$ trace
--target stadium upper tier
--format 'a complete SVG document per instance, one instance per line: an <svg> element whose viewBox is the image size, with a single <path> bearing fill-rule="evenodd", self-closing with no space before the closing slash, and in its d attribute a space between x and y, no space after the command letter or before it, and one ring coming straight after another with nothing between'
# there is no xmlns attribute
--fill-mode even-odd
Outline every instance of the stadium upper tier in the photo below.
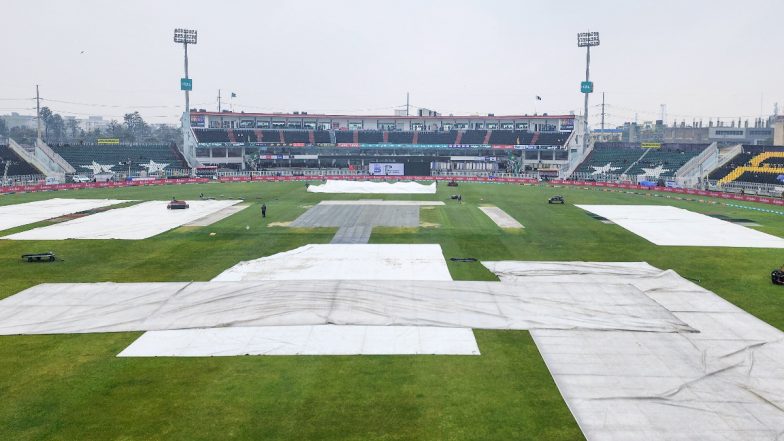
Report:
<svg viewBox="0 0 784 441"><path fill-rule="evenodd" d="M103 171L109 171L118 172L127 171L129 161L131 172L146 170L153 172L160 169L163 164L168 164L167 168L186 168L187 164L177 150L175 146L154 144L144 145L51 145L52 149L76 169L78 173L97 173Z"/></svg>
<svg viewBox="0 0 784 441"><path fill-rule="evenodd" d="M573 132L535 132L508 130L465 130L431 131L332 130L292 130L248 129L214 129L194 128L193 131L200 144L254 144L300 146L324 146L357 147L361 145L386 144L399 145L462 145L513 146L517 145L532 146L564 146Z"/></svg>
<svg viewBox="0 0 784 441"><path fill-rule="evenodd" d="M741 151L726 163L710 173L709 179L725 183L737 181L773 184L784 184L784 147L777 146L743 145Z"/></svg>
<svg viewBox="0 0 784 441"><path fill-rule="evenodd" d="M691 159L698 155L707 148L710 144L659 144L643 149L639 143L596 143L593 150L576 169L576 173L603 174L624 174L630 176L638 176L643 175L650 178L671 177Z"/></svg>

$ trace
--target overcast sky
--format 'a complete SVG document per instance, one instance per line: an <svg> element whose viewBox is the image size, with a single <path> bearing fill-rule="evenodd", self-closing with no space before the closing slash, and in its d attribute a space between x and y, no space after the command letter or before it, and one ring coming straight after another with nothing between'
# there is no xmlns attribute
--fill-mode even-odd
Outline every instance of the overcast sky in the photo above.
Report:
<svg viewBox="0 0 784 441"><path fill-rule="evenodd" d="M174 27L198 29L199 44L190 48L190 75L193 79L192 107L215 109L218 89L224 90L224 108L229 108L229 94L235 91L234 110L392 114L410 91L412 105L455 114L582 113L583 97L578 91L585 74L585 49L576 47L576 32L595 30L601 32L601 45L592 52L591 79L596 83L589 114L598 114L602 91L606 93L608 121L615 124L638 116L640 121L656 119L666 103L668 121L701 117L751 118L772 112L775 101L784 107L784 60L781 49L784 0L691 0L427 1L254 1L82 0L76 1L2 0L0 95L0 113L32 113L35 84L40 84L44 104L65 115L121 117L124 112L138 109L149 122L175 122L185 103L178 82L183 73L183 47L171 41Z"/></svg>

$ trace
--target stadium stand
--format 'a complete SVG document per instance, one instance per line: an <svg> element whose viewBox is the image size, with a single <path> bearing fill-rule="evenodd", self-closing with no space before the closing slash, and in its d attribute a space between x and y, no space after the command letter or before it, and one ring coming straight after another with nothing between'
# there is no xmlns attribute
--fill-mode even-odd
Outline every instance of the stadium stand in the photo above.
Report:
<svg viewBox="0 0 784 441"><path fill-rule="evenodd" d="M36 175L40 173L39 171L17 155L13 150L6 145L0 145L0 177L2 177L6 169L6 165L8 166L7 175L9 176Z"/></svg>
<svg viewBox="0 0 784 441"><path fill-rule="evenodd" d="M309 131L295 130L283 130L284 143L289 144L310 144L310 138Z"/></svg>
<svg viewBox="0 0 784 441"><path fill-rule="evenodd" d="M466 130L463 134L461 138L461 144L468 144L466 145L475 144L482 144L486 136L487 132L486 130Z"/></svg>
<svg viewBox="0 0 784 441"><path fill-rule="evenodd" d="M661 165L661 173L657 173L657 177L668 177L672 175L692 158L698 155L707 148L709 144L664 144L659 148L641 148L637 143L596 143L593 150L574 171L580 173L642 175L646 174L645 169L655 169ZM560 134L541 134L546 135L544 144L558 142Z"/></svg>
<svg viewBox="0 0 784 441"><path fill-rule="evenodd" d="M176 146L155 144L141 145L65 145L51 145L52 149L61 156L80 173L84 173L89 170L85 167L91 165L93 161L103 165L111 165L114 171L127 171L127 165L118 165L129 160L131 161L131 172L146 170L140 164L147 164L151 160L157 163L168 163L170 168L186 168L187 164L177 150Z"/></svg>
<svg viewBox="0 0 784 441"><path fill-rule="evenodd" d="M782 180L777 179L779 175L784 175L784 147L777 146L743 145L742 151L728 162L710 173L709 178L723 184L735 181L774 184L783 184Z"/></svg>
<svg viewBox="0 0 784 441"><path fill-rule="evenodd" d="M230 142L227 130L221 129L194 129L194 133L200 143L226 143Z"/></svg>
<svg viewBox="0 0 784 441"><path fill-rule="evenodd" d="M414 132L404 131L396 131L392 132L389 132L388 137L388 142L394 144L413 144L414 140L413 141Z"/></svg>
<svg viewBox="0 0 784 441"><path fill-rule="evenodd" d="M353 131L336 131L335 134L335 142L338 143L353 143Z"/></svg>
<svg viewBox="0 0 784 441"><path fill-rule="evenodd" d="M418 135L418 144L456 144L457 131L447 131L443 132L420 132Z"/></svg>
<svg viewBox="0 0 784 441"><path fill-rule="evenodd" d="M364 130L358 132L358 139L359 143L372 144L377 144L383 142L383 131L374 131Z"/></svg>
<svg viewBox="0 0 784 441"><path fill-rule="evenodd" d="M331 143L330 131L320 130L318 130L314 132L314 142L318 144L326 144Z"/></svg>

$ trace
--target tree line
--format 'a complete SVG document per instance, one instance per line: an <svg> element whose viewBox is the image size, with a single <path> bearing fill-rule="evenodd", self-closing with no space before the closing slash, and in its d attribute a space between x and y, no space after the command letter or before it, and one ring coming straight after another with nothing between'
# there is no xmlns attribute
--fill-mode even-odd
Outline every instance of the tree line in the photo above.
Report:
<svg viewBox="0 0 784 441"><path fill-rule="evenodd" d="M152 126L146 123L138 111L124 114L123 121L111 120L107 126L86 131L79 126L79 122L74 119L65 119L61 115L51 111L47 106L40 109L43 139L49 144L95 144L99 138L118 138L122 144L135 143L158 144L181 143L181 130L175 127L158 125ZM8 128L4 120L0 117L0 137L7 137L24 144L30 144L35 142L36 130L20 126Z"/></svg>

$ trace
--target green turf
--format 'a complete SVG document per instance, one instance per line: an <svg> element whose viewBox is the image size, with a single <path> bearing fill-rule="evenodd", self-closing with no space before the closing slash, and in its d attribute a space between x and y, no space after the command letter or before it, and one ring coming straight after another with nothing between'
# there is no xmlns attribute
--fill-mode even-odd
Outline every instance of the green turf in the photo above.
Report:
<svg viewBox="0 0 784 441"><path fill-rule="evenodd" d="M203 359L118 359L114 356L137 337L139 333L0 337L0 439L139 439L327 439L574 440L582 437L527 331L475 331L482 355L478 357L413 356L375 357L243 357ZM716 202L697 202L593 189L463 183L457 188L440 187L437 195L370 196L391 199L444 200L447 206L422 210L422 221L431 226L417 229L374 229L371 243L440 243L446 257L475 257L480 259L646 261L660 268L672 268L777 327L784 328L784 290L769 283L769 270L784 262L782 250L681 247L658 247L615 225L604 224L571 203L665 204L679 206L695 211L754 220L760 230L784 237L784 216L728 207ZM175 281L208 280L235 263L313 243L328 243L336 229L309 230L266 226L270 223L291 221L321 199L361 199L369 196L308 194L301 183L214 184L92 190L0 196L0 205L57 197L108 197L124 199L195 199L200 193L217 198L243 198L253 206L212 226L200 228L180 228L144 241L0 241L0 299L41 282L110 281ZM503 209L526 226L520 233L500 230L476 206L490 203ZM496 280L480 263L448 262L452 277L463 280ZM53 250L64 260L49 264L27 264L18 259L22 253ZM547 205L547 196L563 193L567 205ZM262 200L269 208L267 220L262 220L258 210ZM449 194L462 193L462 205L449 199Z"/></svg>

